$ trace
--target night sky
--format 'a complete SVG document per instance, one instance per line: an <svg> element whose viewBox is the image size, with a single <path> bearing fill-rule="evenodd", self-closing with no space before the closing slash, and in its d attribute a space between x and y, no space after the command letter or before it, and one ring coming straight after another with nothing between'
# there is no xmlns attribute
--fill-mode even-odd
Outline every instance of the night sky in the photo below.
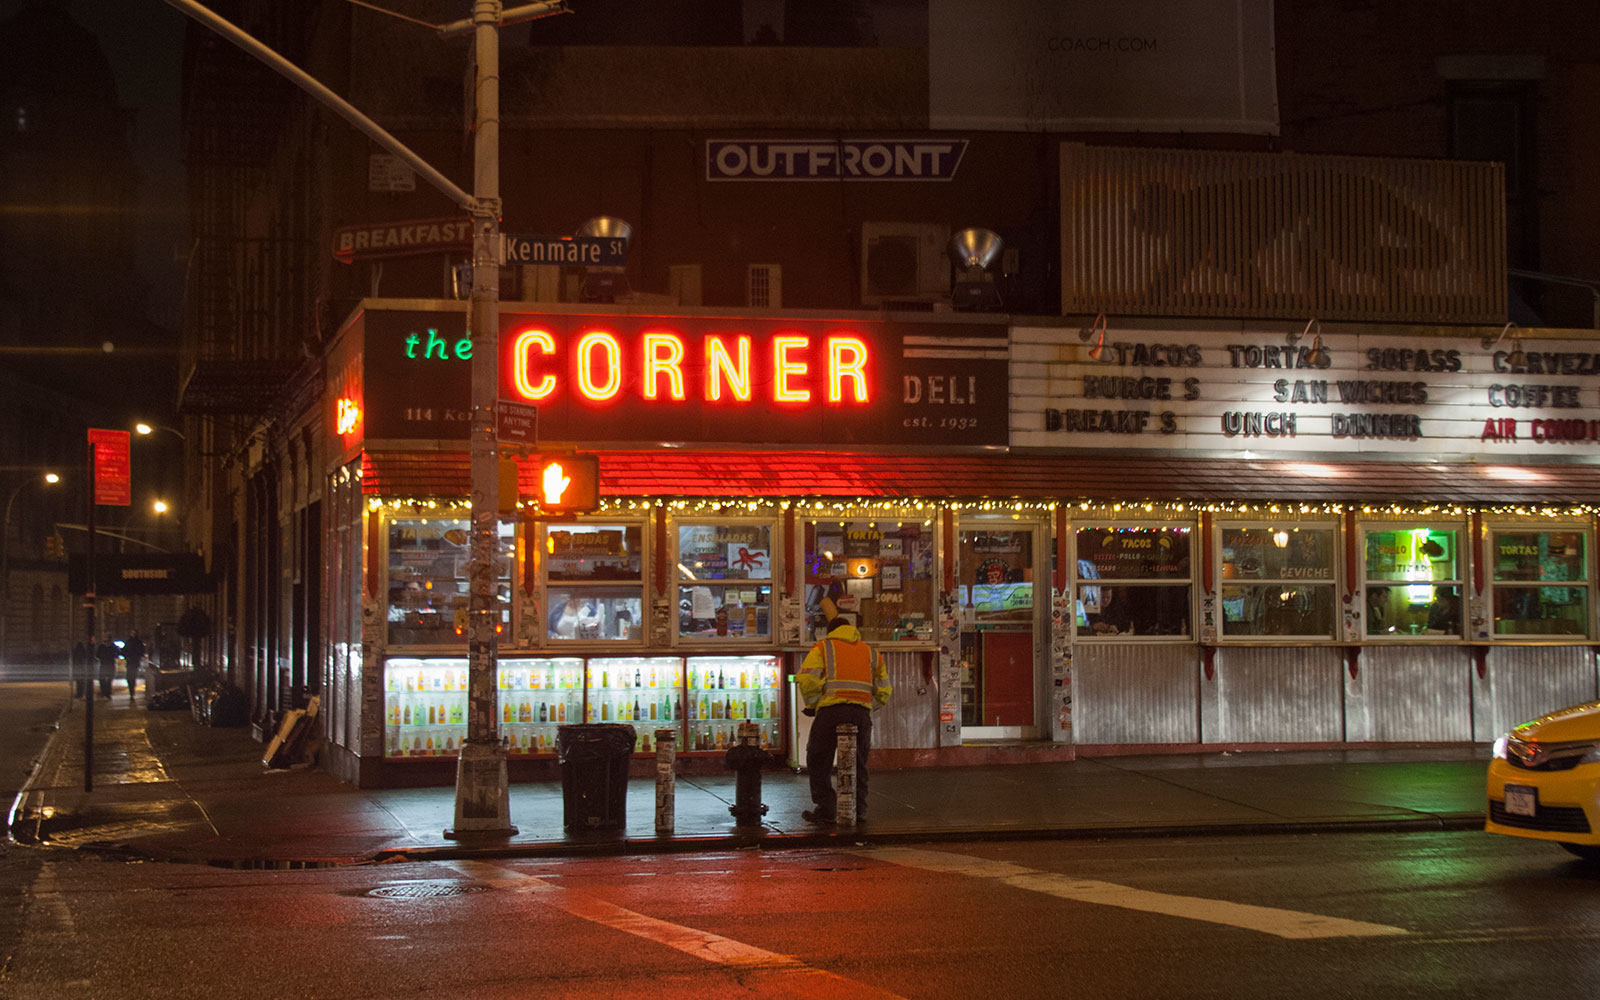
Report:
<svg viewBox="0 0 1600 1000"><path fill-rule="evenodd" d="M186 17L159 0L0 0L0 21L8 20L21 10L34 6L51 6L65 11L99 40L116 77L119 103L134 112L133 149L141 176L138 272L150 288L149 320L168 329L177 329L188 237L179 115L179 94Z"/></svg>

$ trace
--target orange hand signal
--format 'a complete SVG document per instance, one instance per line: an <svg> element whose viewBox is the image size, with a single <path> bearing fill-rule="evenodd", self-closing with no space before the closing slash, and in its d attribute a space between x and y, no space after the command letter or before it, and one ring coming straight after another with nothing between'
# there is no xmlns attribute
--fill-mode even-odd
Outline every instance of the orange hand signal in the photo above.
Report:
<svg viewBox="0 0 1600 1000"><path fill-rule="evenodd" d="M543 480L544 502L548 504L559 504L565 491L571 482L570 477L566 476L560 463L553 462L546 467Z"/></svg>

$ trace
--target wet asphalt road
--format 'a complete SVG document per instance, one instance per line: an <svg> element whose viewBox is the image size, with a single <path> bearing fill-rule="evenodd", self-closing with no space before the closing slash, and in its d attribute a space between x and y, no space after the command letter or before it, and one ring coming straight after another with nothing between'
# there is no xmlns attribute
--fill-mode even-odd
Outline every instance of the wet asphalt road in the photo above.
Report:
<svg viewBox="0 0 1600 1000"><path fill-rule="evenodd" d="M1589 996L1600 975L1600 874L1549 846L1470 833L1411 833L943 845L852 850L754 851L593 859L415 862L310 870L236 870L12 850L0 872L7 900L0 996L21 998L290 997L775 997L1091 997L1368 998L1378 995L1472 997L1515 995L1537 983L1539 996Z"/></svg>

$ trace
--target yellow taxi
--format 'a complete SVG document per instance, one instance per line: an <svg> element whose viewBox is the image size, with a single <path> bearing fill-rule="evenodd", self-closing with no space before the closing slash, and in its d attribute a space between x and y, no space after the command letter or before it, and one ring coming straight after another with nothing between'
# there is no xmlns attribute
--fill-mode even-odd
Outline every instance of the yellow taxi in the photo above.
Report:
<svg viewBox="0 0 1600 1000"><path fill-rule="evenodd" d="M1566 708L1518 726L1495 741L1487 779L1487 832L1556 842L1575 855L1590 861L1600 861L1600 701Z"/></svg>

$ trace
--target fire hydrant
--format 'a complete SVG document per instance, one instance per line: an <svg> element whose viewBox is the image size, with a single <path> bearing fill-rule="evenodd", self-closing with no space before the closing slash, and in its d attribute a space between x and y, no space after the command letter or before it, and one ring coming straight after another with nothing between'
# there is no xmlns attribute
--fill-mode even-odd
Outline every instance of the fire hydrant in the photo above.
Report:
<svg viewBox="0 0 1600 1000"><path fill-rule="evenodd" d="M730 814L734 816L738 827L760 827L761 819L769 809L761 800L761 768L770 756L759 747L759 726L746 721L738 726L738 742L726 752L725 763L736 772L736 787L735 804L729 807Z"/></svg>

